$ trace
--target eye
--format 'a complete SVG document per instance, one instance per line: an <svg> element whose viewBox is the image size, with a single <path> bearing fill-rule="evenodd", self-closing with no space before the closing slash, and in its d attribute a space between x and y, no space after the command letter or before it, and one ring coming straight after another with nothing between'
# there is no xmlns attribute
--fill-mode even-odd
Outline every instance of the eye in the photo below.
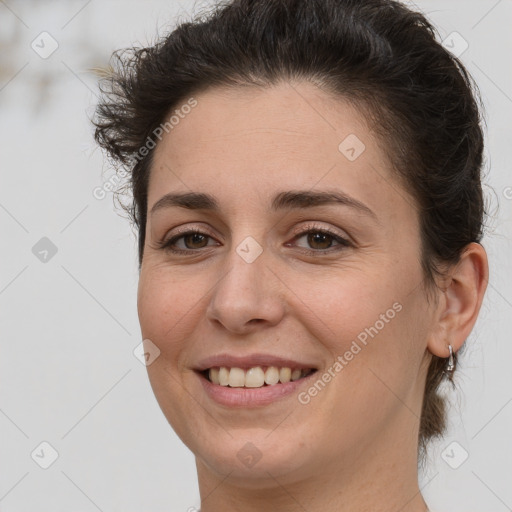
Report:
<svg viewBox="0 0 512 512"><path fill-rule="evenodd" d="M304 239L311 249L300 245L297 246L304 252L311 255L320 255L330 253L341 250L352 245L349 241L338 234L325 228L321 228L312 224L295 235L293 241ZM197 229L190 229L157 244L159 248L172 253L179 254L190 255L205 248L218 245L218 243L209 244L208 241L214 239L210 236Z"/></svg>
<svg viewBox="0 0 512 512"><path fill-rule="evenodd" d="M204 248L208 246L208 239L212 239L210 236L198 230L188 230L160 243L159 246L160 248L173 253L184 254L190 254L190 253ZM183 242L184 246L176 248L177 244L181 241Z"/></svg>
<svg viewBox="0 0 512 512"><path fill-rule="evenodd" d="M309 226L294 237L294 241L305 239L306 242L312 249L298 245L303 248L307 254L315 254L330 253L334 251L338 251L346 247L352 246L348 240L333 232L327 229L314 226Z"/></svg>

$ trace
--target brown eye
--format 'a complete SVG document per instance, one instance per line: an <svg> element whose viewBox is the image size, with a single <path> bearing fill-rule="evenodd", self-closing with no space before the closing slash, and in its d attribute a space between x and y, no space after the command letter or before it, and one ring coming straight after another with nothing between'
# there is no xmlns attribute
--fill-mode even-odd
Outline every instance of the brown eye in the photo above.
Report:
<svg viewBox="0 0 512 512"><path fill-rule="evenodd" d="M209 235L195 230L191 230L175 236L168 240L161 243L160 247L165 250L174 253L184 254L188 253L190 254L209 246L208 245L209 240L214 240Z"/></svg>
<svg viewBox="0 0 512 512"><path fill-rule="evenodd" d="M294 239L297 244L297 247L301 248L303 252L307 252L308 254L317 255L327 254L344 249L352 245L349 241L337 234L325 229L316 228L312 226L306 230L296 235ZM305 239L306 246L297 243L300 239Z"/></svg>
<svg viewBox="0 0 512 512"><path fill-rule="evenodd" d="M333 236L326 233L320 232L312 232L307 235L307 239L308 243L312 248L322 250L328 249L332 244Z"/></svg>
<svg viewBox="0 0 512 512"><path fill-rule="evenodd" d="M186 247L192 249L196 249L201 248L206 246L208 237L202 234L198 233L191 233L185 235L182 237L184 241Z"/></svg>

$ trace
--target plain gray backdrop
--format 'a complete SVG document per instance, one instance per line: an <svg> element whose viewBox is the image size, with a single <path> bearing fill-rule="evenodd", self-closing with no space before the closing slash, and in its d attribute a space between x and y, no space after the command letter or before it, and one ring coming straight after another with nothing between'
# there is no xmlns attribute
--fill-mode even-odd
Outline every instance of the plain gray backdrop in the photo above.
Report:
<svg viewBox="0 0 512 512"><path fill-rule="evenodd" d="M87 0L75 1L0 0L0 343L0 510L4 512L186 511L199 505L194 458L169 427L152 394L144 365L132 353L141 341L136 307L137 269L136 239L128 221L115 211L111 193L98 200L92 193L114 174L94 145L89 119L96 103L96 78L90 69L105 67L113 49L154 42L156 35L193 12L193 1L149 1ZM441 39L458 52L479 85L486 107L486 198L493 217L488 220L489 230L483 242L490 259L490 281L478 322L470 336L457 374L458 392L451 393L450 428L445 438L432 446L427 466L421 474L422 490L431 508L439 512L504 512L512 509L512 385L510 332L512 325L512 191L510 118L512 114L511 32L512 0L417 0L416 4L437 26Z"/></svg>

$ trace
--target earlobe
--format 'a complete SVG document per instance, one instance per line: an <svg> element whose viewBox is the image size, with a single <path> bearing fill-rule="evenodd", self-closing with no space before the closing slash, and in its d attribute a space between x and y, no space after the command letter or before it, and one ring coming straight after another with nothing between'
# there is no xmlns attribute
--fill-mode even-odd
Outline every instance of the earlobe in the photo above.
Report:
<svg viewBox="0 0 512 512"><path fill-rule="evenodd" d="M477 319L488 282L488 263L486 251L480 243L472 242L466 246L461 256L460 261L447 272L447 286L440 291L441 296L439 301L437 313L434 319L436 323L431 332L427 345L430 352L439 357L448 358L450 354L449 345L451 345L454 354L460 349L471 332Z"/></svg>

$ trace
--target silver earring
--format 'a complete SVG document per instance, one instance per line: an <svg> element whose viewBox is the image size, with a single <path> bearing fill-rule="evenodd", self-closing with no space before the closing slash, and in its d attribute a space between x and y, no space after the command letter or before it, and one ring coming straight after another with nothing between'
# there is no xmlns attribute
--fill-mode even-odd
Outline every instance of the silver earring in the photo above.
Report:
<svg viewBox="0 0 512 512"><path fill-rule="evenodd" d="M449 351L449 355L448 362L446 368L446 369L448 372L452 372L454 369L455 368L454 363L452 346L449 343L448 347Z"/></svg>

